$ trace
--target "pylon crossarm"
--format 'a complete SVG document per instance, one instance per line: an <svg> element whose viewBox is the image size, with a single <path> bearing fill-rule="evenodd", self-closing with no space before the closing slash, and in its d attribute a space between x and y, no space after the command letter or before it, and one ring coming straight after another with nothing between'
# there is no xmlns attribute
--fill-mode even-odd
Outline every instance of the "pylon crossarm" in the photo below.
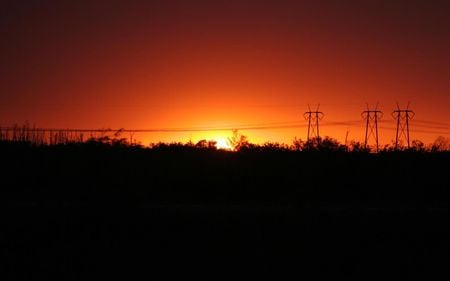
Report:
<svg viewBox="0 0 450 281"><path fill-rule="evenodd" d="M309 118L309 116L310 112L305 112L304 115L303 115L306 120L310 119Z"/></svg>

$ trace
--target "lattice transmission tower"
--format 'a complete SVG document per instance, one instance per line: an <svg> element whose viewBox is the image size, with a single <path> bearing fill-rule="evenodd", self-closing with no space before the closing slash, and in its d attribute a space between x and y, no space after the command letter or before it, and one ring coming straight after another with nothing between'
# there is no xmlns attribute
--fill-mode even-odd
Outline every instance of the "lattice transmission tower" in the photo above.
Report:
<svg viewBox="0 0 450 281"><path fill-rule="evenodd" d="M309 105L308 106L309 111L305 112L304 116L308 123L307 136L307 142L309 143L311 140L320 142L320 140L319 121L323 119L324 115L324 113L320 111L318 111L319 109L320 103L315 110L316 111L312 111Z"/></svg>
<svg viewBox="0 0 450 281"><path fill-rule="evenodd" d="M408 104L406 108L406 109L401 110L397 102L397 110L394 110L392 113L393 118L397 121L396 130L395 150L396 149L398 149L399 145L403 146L404 142L406 142L408 150L410 147L410 138L409 121L416 115L413 111L409 109L409 102Z"/></svg>
<svg viewBox="0 0 450 281"><path fill-rule="evenodd" d="M367 104L367 110L363 111L361 114L362 118L366 121L365 136L364 147L366 150L370 139L374 137L376 148L376 152L380 151L379 150L379 142L378 125L378 121L382 118L383 114L382 111L378 110L378 103L375 108L376 109L371 110Z"/></svg>

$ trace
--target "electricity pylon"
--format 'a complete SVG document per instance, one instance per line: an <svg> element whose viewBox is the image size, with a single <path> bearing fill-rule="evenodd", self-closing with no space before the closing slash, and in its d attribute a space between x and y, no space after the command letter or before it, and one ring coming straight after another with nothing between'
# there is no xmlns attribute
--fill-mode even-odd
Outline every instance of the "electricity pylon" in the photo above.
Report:
<svg viewBox="0 0 450 281"><path fill-rule="evenodd" d="M320 105L319 103L316 110L312 111L309 105L308 106L309 111L305 112L304 116L308 123L307 136L307 142L309 143L311 139L314 140L320 141L319 122L319 121L323 119L324 115L324 113L320 111L318 111Z"/></svg>
<svg viewBox="0 0 450 281"><path fill-rule="evenodd" d="M397 121L396 132L395 149L398 149L399 143L402 144L405 139L407 144L408 150L410 147L410 139L409 122L415 115L415 113L411 110L409 110L409 102L408 104L406 108L407 109L400 110L399 106L397 102L397 110L394 110L392 113L393 118Z"/></svg>
<svg viewBox="0 0 450 281"><path fill-rule="evenodd" d="M365 137L364 148L367 149L368 142L371 137L375 137L376 148L376 152L380 151L379 150L379 142L378 125L378 121L382 118L383 114L382 111L378 110L378 104L377 104L374 110L370 110L368 104L367 106L367 110L363 111L361 114L362 117L366 122Z"/></svg>

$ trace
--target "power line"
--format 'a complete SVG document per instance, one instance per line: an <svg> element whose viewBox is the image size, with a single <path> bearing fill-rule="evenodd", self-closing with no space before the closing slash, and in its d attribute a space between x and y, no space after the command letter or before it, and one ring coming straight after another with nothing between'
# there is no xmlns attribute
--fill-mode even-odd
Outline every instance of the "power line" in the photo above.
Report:
<svg viewBox="0 0 450 281"><path fill-rule="evenodd" d="M439 122L435 121L431 121L420 119L419 120L415 119L414 119L415 124L416 123L431 124L443 126L448 127L450 128L450 123Z"/></svg>
<svg viewBox="0 0 450 281"><path fill-rule="evenodd" d="M108 128L104 129L78 128L67 128L63 129L59 128L28 128L31 130L53 132L65 131L68 132L81 132L88 133L92 132L103 133L121 132L128 133L142 133L175 132L191 132L214 131L227 131L235 129L242 130L259 130L278 129L301 128L308 127L305 124L298 121L287 121L285 122L276 122L253 124L247 124L234 126L230 125L226 126L194 127L166 128L129 129L116 129ZM360 121L352 120L347 121L339 121L333 122L325 121L320 124L321 127L343 126L350 127L365 127L365 125L360 124ZM440 133L450 133L446 131L447 127L433 126L428 126L415 124L415 128L423 128L444 129L441 131L434 131ZM15 129L17 130L23 127L19 126L9 126L7 127L0 127L0 130L7 130L11 131ZM378 123L387 123L394 124L394 120L382 120L378 119ZM379 129L396 129L394 128L382 127L378 126ZM414 129L410 129L410 132L414 132L419 131Z"/></svg>
<svg viewBox="0 0 450 281"><path fill-rule="evenodd" d="M410 132L415 133L436 134L434 135L449 135L450 137L450 132L439 131L429 130L414 129L410 129ZM384 127L379 127L379 129L395 131L398 129L395 127L386 127L382 126Z"/></svg>

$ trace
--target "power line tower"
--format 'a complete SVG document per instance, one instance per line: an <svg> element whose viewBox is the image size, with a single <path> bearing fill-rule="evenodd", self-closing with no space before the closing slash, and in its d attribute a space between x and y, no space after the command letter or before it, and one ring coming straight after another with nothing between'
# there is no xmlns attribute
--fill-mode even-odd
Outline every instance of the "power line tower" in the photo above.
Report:
<svg viewBox="0 0 450 281"><path fill-rule="evenodd" d="M374 110L369 109L369 107L367 104L367 110L363 111L361 114L362 117L366 122L365 137L364 148L367 149L368 142L371 137L375 138L376 148L376 152L380 151L379 150L379 146L378 121L382 118L383 114L382 111L378 110L378 104L377 104Z"/></svg>
<svg viewBox="0 0 450 281"><path fill-rule="evenodd" d="M415 113L411 110L409 110L409 102L408 104L406 108L406 109L401 110L397 102L397 110L394 110L392 113L393 118L397 121L396 132L395 149L398 149L399 145L399 144L403 144L403 141L407 141L406 142L408 149L410 148L410 139L409 122L415 115Z"/></svg>
<svg viewBox="0 0 450 281"><path fill-rule="evenodd" d="M320 111L318 111L320 105L319 103L316 110L312 111L309 105L308 106L309 111L305 112L304 116L308 123L307 136L307 140L308 144L311 140L315 140L320 141L319 125L319 121L323 119L324 115L324 113Z"/></svg>

